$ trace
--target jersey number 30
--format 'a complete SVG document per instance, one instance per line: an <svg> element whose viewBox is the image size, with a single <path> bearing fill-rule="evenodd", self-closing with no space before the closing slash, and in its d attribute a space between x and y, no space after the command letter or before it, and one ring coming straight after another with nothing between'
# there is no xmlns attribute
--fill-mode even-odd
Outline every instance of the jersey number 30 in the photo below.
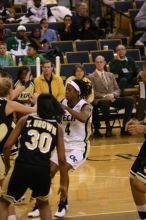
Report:
<svg viewBox="0 0 146 220"><path fill-rule="evenodd" d="M52 138L50 134L45 132L41 133L41 134L36 130L31 129L31 130L28 131L28 135L31 136L31 142L25 142L26 147L31 150L33 150L37 148L38 147L41 153L45 153L49 152L52 140Z"/></svg>

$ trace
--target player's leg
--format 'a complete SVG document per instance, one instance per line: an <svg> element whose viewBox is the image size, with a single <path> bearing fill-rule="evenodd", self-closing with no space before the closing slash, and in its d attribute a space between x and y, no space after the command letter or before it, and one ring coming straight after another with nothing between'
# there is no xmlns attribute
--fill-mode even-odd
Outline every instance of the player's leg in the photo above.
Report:
<svg viewBox="0 0 146 220"><path fill-rule="evenodd" d="M8 218L8 212L9 202L5 200L5 199L1 197L0 200L0 220L7 220Z"/></svg>
<svg viewBox="0 0 146 220"><path fill-rule="evenodd" d="M52 220L52 216L51 211L48 200L46 201L44 201L37 199L37 203L39 208L40 216L41 220Z"/></svg>
<svg viewBox="0 0 146 220"><path fill-rule="evenodd" d="M32 217L30 218L35 217L39 217L40 215L39 207L38 206L37 202L36 202L32 210L33 211L28 212L28 217ZM55 178L54 177L57 172L59 168L57 164L51 161L51 178Z"/></svg>
<svg viewBox="0 0 146 220"><path fill-rule="evenodd" d="M138 212L139 215L141 219L146 219L146 200L145 196L146 190L146 168L145 170L146 164L146 159L145 161L146 155L146 143L145 141L141 148L137 158L133 164L130 173L131 174L130 181L131 190L133 197L134 201L136 205Z"/></svg>
<svg viewBox="0 0 146 220"><path fill-rule="evenodd" d="M146 191L146 187L145 183L142 182L135 177L134 179L130 178L130 182L131 190L133 197L134 200L138 211L138 213L141 219L146 219L146 199L145 195Z"/></svg>

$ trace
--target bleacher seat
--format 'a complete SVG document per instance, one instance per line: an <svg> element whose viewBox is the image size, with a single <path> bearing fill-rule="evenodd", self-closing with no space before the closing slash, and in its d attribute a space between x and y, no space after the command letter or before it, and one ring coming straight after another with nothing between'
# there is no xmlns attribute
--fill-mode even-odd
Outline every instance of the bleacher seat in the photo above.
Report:
<svg viewBox="0 0 146 220"><path fill-rule="evenodd" d="M67 78L72 75L73 75L74 67L77 63L72 63L74 64L61 64L60 75L66 77Z"/></svg>
<svg viewBox="0 0 146 220"><path fill-rule="evenodd" d="M141 71L143 68L144 63L145 65L145 61L136 61L137 66L139 71Z"/></svg>
<svg viewBox="0 0 146 220"><path fill-rule="evenodd" d="M99 56L103 56L105 59L107 63L112 60L114 59L114 51L112 50L106 50L108 51L102 50L98 50L96 51L91 51L92 62L93 61L94 62L96 57Z"/></svg>
<svg viewBox="0 0 146 220"><path fill-rule="evenodd" d="M136 8L139 9L140 9L145 1L143 0L136 0L135 3Z"/></svg>
<svg viewBox="0 0 146 220"><path fill-rule="evenodd" d="M51 42L52 47L54 47L59 48L60 52L64 53L67 52L73 52L73 42L71 41L54 41L56 42Z"/></svg>
<svg viewBox="0 0 146 220"><path fill-rule="evenodd" d="M67 63L88 63L90 62L89 53L88 51L80 51L78 52L67 52L65 53L66 57Z"/></svg>
<svg viewBox="0 0 146 220"><path fill-rule="evenodd" d="M129 57L133 58L135 61L141 61L141 57L139 49L127 49L126 56Z"/></svg>
<svg viewBox="0 0 146 220"><path fill-rule="evenodd" d="M118 45L121 44L122 44L122 40L120 39L103 39L105 40L100 40L98 41L100 50L103 50L104 48L104 46L108 46L109 51L110 49L113 50L115 50Z"/></svg>
<svg viewBox="0 0 146 220"><path fill-rule="evenodd" d="M93 63L84 63L85 72L88 74L92 73L92 71L93 73L96 68L95 64Z"/></svg>
<svg viewBox="0 0 146 220"><path fill-rule="evenodd" d="M27 32L31 32L34 28L40 28L40 24L38 23L27 23L23 25L26 27ZM64 22L52 22L50 23L49 24L49 28L52 29L56 30L56 31L62 27L63 23ZM17 31L17 27L21 24L17 23L13 23L11 24L5 24L4 27L7 28L11 29L12 32L16 32Z"/></svg>
<svg viewBox="0 0 146 220"><path fill-rule="evenodd" d="M115 1L115 10L119 11L120 12L124 13L128 12L129 9L133 9L133 1L129 0L130 1Z"/></svg>
<svg viewBox="0 0 146 220"><path fill-rule="evenodd" d="M77 41L75 42L75 46L77 51L86 51L97 50L98 49L97 45L97 41L95 40L83 40L81 41Z"/></svg>

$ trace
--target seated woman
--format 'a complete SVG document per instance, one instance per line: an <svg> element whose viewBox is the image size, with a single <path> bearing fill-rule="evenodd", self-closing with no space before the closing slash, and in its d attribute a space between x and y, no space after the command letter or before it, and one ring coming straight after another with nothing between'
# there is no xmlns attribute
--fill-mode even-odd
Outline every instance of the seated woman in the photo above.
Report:
<svg viewBox="0 0 146 220"><path fill-rule="evenodd" d="M67 78L66 82L66 86L69 81L77 79L82 80L86 82L90 82L89 83L91 86L91 82L86 76L85 70L83 66L84 65L79 64L75 65L74 70L74 75L69 77L70 78ZM94 92L92 88L92 92L86 99L86 101L90 103L94 100Z"/></svg>

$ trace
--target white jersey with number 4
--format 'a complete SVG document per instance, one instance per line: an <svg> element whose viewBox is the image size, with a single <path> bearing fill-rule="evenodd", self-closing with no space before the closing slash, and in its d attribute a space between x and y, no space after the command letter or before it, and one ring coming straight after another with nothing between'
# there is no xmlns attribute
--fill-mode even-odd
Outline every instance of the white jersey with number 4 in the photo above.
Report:
<svg viewBox="0 0 146 220"><path fill-rule="evenodd" d="M71 150L76 149L86 151L90 144L89 142L89 138L91 133L91 112L88 119L86 122L86 123L81 122L78 120L73 116L66 110L65 109L65 113L62 119L62 125L61 125L64 131L64 138L65 150ZM77 112L81 112L82 108L86 105L90 105L83 99L81 99L72 109ZM67 99L62 100L62 104L66 105L67 107Z"/></svg>

